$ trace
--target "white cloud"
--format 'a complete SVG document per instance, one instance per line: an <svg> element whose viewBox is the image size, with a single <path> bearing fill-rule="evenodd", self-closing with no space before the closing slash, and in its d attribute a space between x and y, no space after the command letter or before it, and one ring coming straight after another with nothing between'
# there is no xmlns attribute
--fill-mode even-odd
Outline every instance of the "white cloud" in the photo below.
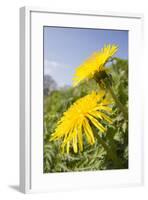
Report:
<svg viewBox="0 0 148 200"><path fill-rule="evenodd" d="M72 75L71 74L72 72L70 68L65 64L58 62L54 60L48 60L48 59L44 61L44 74L49 75L51 75L54 80L56 81L59 86L70 85Z"/></svg>
<svg viewBox="0 0 148 200"><path fill-rule="evenodd" d="M63 65L56 61L45 60L44 63L44 73L47 74L51 74L52 76L52 73L60 67L60 68L64 66Z"/></svg>

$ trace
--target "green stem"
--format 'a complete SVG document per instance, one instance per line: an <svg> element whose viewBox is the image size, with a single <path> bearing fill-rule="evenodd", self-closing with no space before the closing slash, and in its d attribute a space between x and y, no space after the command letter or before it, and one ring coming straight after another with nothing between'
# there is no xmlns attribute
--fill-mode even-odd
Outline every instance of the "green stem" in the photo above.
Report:
<svg viewBox="0 0 148 200"><path fill-rule="evenodd" d="M126 121L127 119L128 121L128 114L124 107L123 106L118 99L112 88L112 79L107 73L103 71L104 72L100 72L100 73L95 75L95 77L94 77L97 82L100 86L101 87L102 87L101 85L103 82L103 88L107 88L105 89L109 90L110 93L116 104L119 108L123 114Z"/></svg>
<svg viewBox="0 0 148 200"><path fill-rule="evenodd" d="M100 134L96 134L96 136L98 140L98 141L103 147L107 152L107 154L113 162L116 167L116 168L121 169L122 167L122 161L117 157L116 152L115 152L110 148L108 146L104 141L105 140L101 140L103 139L98 135Z"/></svg>
<svg viewBox="0 0 148 200"><path fill-rule="evenodd" d="M118 99L113 90L111 86L107 85L109 86L107 87L114 100L116 103L116 104L119 108L123 114L126 121L128 118L128 114L123 106Z"/></svg>

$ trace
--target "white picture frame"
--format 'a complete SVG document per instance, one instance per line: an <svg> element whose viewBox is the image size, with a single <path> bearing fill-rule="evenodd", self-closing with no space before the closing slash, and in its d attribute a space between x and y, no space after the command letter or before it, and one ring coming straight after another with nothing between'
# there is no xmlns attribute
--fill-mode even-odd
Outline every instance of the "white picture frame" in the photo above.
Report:
<svg viewBox="0 0 148 200"><path fill-rule="evenodd" d="M93 188L117 186L129 186L142 185L144 177L143 172L143 103L142 74L144 70L142 63L142 52L143 30L143 14L138 14L101 12L89 12L60 11L60 12L37 8L24 7L20 9L20 190L25 193L68 190L85 188L89 189ZM77 27L102 28L124 30L129 30L129 104L129 169L125 170L109 170L90 172L79 172L43 174L43 105L43 96L42 92L43 74L43 26L56 26Z"/></svg>

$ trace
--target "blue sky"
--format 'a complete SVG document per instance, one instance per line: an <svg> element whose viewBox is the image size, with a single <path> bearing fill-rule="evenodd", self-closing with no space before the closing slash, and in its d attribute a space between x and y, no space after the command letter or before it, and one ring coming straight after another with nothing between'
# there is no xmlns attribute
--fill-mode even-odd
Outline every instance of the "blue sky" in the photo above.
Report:
<svg viewBox="0 0 148 200"><path fill-rule="evenodd" d="M125 59L129 58L128 57L128 31L109 30L95 29L68 28L56 27L44 27L44 74L50 74L60 87L67 85L71 85L73 75L77 66L78 66L86 59L95 51L100 50L104 45L109 43L112 44L117 44L119 47L119 49L115 56Z"/></svg>

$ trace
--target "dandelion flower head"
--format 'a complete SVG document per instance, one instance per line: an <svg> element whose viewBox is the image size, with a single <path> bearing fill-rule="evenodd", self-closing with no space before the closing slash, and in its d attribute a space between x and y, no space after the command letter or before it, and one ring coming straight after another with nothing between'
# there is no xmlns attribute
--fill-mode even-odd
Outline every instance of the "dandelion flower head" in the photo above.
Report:
<svg viewBox="0 0 148 200"><path fill-rule="evenodd" d="M103 120L109 123L113 122L112 121L108 115L108 114L105 113L110 113L112 109L111 109L110 105L112 102L112 100L106 96L105 97L105 92L102 90L98 93L94 91L92 93L85 96L79 99L74 103L70 106L70 108L66 111L58 122L55 131L51 136L50 140L57 140L62 139L62 152L67 152L68 154L71 146L76 154L79 150L83 152L83 141L85 135L87 142L91 145L95 143L95 138L93 133L92 126L95 126L99 131L103 132L107 131L103 124L101 123Z"/></svg>
<svg viewBox="0 0 148 200"><path fill-rule="evenodd" d="M109 44L108 45L104 45L104 47L99 51L95 52L85 61L79 66L76 69L76 71L73 78L73 84L74 86L78 85L81 81L86 80L93 78L95 74L104 71L108 70L107 69L105 66L105 65L112 56L117 52L118 48L118 46L113 44L114 45Z"/></svg>

